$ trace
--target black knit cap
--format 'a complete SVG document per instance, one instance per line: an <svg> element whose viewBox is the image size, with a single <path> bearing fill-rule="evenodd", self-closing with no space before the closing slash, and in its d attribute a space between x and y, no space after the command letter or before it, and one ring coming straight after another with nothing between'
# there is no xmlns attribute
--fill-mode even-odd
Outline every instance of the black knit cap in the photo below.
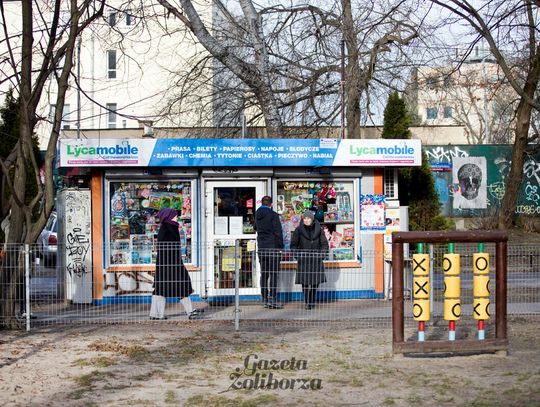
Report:
<svg viewBox="0 0 540 407"><path fill-rule="evenodd" d="M309 210L305 210L307 211L304 211L303 216L305 218L311 218L309 219L313 220L315 219L315 215L313 211Z"/></svg>

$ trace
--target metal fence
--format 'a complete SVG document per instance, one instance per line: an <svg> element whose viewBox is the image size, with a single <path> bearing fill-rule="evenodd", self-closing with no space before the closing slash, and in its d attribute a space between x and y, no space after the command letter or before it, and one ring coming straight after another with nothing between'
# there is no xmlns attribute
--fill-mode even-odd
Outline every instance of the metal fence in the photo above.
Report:
<svg viewBox="0 0 540 407"><path fill-rule="evenodd" d="M383 254L363 250L361 258L347 260L331 258L329 253L280 251L265 253L257 252L244 241L199 245L200 252L187 267L194 292L190 297L193 308L203 311L196 319L227 321L239 328L243 324L290 324L297 326L317 324L323 326L341 323L387 327L391 326L391 305L392 289L389 270L390 263L385 261L382 271ZM67 262L54 255L44 256L36 245L6 245L1 252L0 296L0 325L28 329L50 324L175 323L188 320L186 305L177 297L167 298L164 321L150 320L150 310L153 291L154 267L158 250L154 242L147 247L139 247L131 258L120 258L106 248L88 248L84 258L98 260L102 263L89 266ZM540 246L529 244L510 244L508 250L508 315L540 315ZM461 253L461 297L463 326L472 321L472 255L476 250L475 245L456 245L456 253ZM443 289L442 256L447 250L443 245L431 245L429 250L432 267L432 325L442 320ZM404 292L406 326L412 327L412 281L410 261L406 261ZM261 293L261 259L268 255L271 263L265 265L270 288L277 280L277 294L264 302ZM301 279L314 290L313 300L305 301L310 293L299 283ZM324 261L324 283L319 280L318 264ZM486 243L485 250L494 256L494 247ZM179 268L178 262L167 263L165 258L164 265ZM495 283L493 263L490 274L493 288ZM58 253L65 252L66 248L59 246ZM184 259L193 254L181 252ZM298 270L298 263L306 265L302 270ZM173 276L172 285L179 283ZM491 304L495 301L492 288ZM129 264L136 259L138 264Z"/></svg>

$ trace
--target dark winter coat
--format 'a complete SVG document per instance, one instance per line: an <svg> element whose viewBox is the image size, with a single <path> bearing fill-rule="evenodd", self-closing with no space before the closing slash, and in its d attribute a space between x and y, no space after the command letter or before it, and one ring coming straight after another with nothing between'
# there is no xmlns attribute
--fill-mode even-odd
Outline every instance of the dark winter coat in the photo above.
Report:
<svg viewBox="0 0 540 407"><path fill-rule="evenodd" d="M158 242L156 265L156 271L154 281L154 294L166 297L172 297L183 298L189 296L193 291L190 277L183 263L181 256L181 248L180 237L178 227L173 224L163 222L160 227L157 238Z"/></svg>
<svg viewBox="0 0 540 407"><path fill-rule="evenodd" d="M269 207L265 206L262 206L257 209L255 216L255 227L257 234L257 244L259 249L283 249L284 246L283 241L283 235L281 223L278 214Z"/></svg>
<svg viewBox="0 0 540 407"><path fill-rule="evenodd" d="M323 261L327 255L329 247L328 242L324 234L318 221L314 220L312 224L308 227L302 222L294 231L291 238L291 248L293 251L293 256L297 259L298 265L295 280L296 284L309 285L317 285L325 282L326 280Z"/></svg>

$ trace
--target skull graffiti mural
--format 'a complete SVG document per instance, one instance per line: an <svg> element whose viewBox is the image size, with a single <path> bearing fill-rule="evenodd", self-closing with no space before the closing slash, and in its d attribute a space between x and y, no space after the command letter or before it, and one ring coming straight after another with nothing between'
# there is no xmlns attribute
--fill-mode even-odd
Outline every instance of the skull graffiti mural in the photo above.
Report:
<svg viewBox="0 0 540 407"><path fill-rule="evenodd" d="M471 200L477 198L478 194L482 181L482 171L478 165L472 163L468 163L461 166L458 171L458 180L461 187L461 195L466 199Z"/></svg>
<svg viewBox="0 0 540 407"><path fill-rule="evenodd" d="M457 188L453 193L453 209L479 209L487 207L487 192L486 181L487 177L486 166L486 161L485 157L453 157L453 180L454 184Z"/></svg>

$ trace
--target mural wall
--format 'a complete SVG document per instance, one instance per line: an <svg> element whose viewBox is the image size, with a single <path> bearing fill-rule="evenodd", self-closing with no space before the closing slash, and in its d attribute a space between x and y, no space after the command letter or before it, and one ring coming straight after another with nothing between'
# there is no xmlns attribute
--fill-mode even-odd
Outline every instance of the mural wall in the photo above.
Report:
<svg viewBox="0 0 540 407"><path fill-rule="evenodd" d="M490 215L499 208L505 191L505 179L510 170L511 158L511 145L452 145L444 146L426 145L425 151L429 159L442 207L442 211L445 216L456 217L478 217ZM521 191L515 213L540 217L540 153L526 157L524 168L524 176Z"/></svg>

